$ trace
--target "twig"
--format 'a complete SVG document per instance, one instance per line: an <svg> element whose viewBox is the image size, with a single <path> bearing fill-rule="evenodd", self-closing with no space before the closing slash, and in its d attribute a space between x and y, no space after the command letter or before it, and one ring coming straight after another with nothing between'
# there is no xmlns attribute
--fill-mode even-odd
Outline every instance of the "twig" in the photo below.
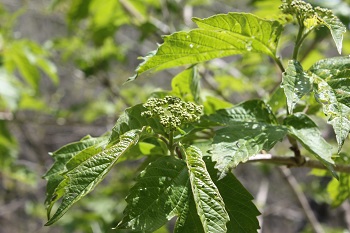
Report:
<svg viewBox="0 0 350 233"><path fill-rule="evenodd" d="M296 196L308 220L312 228L315 233L324 233L324 231L321 226L314 214L309 204L307 199L302 191L300 186L295 178L289 169L284 167L280 167L279 169L281 173L285 178L291 188Z"/></svg>
<svg viewBox="0 0 350 233"><path fill-rule="evenodd" d="M295 157L290 157L274 156L270 154L257 154L257 155L250 157L248 161L246 162L259 162L271 164L281 165L285 165L289 167L304 167L322 169L327 169L321 162L304 157L301 157L305 159L304 163L301 164L297 161L296 161ZM339 164L335 165L334 170L338 172L349 173L350 175L350 165L344 165Z"/></svg>

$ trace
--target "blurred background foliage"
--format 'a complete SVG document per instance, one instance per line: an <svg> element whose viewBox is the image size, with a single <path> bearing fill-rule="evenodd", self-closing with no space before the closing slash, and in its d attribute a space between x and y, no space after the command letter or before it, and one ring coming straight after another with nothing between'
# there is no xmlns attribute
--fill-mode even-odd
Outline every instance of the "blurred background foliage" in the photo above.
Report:
<svg viewBox="0 0 350 233"><path fill-rule="evenodd" d="M57 0L46 1L40 0L0 0L0 232L43 232L113 232L112 228L121 219L127 193L137 172L137 162L130 163L126 166L117 166L106 181L90 195L82 200L53 227L42 227L46 220L44 204L46 183L40 178L53 162L47 152L56 150L63 145L78 140L87 134L98 136L112 127L117 118L126 107L145 101L155 91L171 90L171 80L180 70L170 70L144 76L134 82L124 84L140 61L136 59L157 48L157 43L162 43L161 36L180 30L189 30L194 27L190 17L208 17L214 14L236 11L251 12L265 18L277 18L283 21L291 20L280 15L278 8L280 0L247 0L243 1L213 0ZM207 113L252 98L267 99L273 93L270 103L274 109L278 109L281 98L279 86L281 74L268 57L255 54L213 60L199 66ZM263 220L264 232L309 232L302 213L279 174L268 166L260 166L247 164L239 167L235 172L256 198L258 206L264 209ZM323 208L325 219L319 220L331 230L326 232L343 232L346 227L344 206L332 211L328 204L331 199L325 191L329 179L308 174L309 170L300 168L294 175L303 179L305 191L316 208ZM302 59L304 69L323 57L336 56L336 50L328 32L320 28L303 44ZM332 0L316 0L308 2L332 9L348 28L350 21L350 1ZM297 28L289 24L285 29L279 48L281 57L286 60L290 57ZM347 32L343 47L343 54L350 54L350 38ZM266 186L270 190L264 202L259 195ZM156 232L163 233L169 232L170 226L165 226ZM288 153L282 144L275 153ZM325 137L329 137L330 130L323 124L326 131ZM308 110L317 109L319 104L315 103ZM285 208L289 210L282 213Z"/></svg>

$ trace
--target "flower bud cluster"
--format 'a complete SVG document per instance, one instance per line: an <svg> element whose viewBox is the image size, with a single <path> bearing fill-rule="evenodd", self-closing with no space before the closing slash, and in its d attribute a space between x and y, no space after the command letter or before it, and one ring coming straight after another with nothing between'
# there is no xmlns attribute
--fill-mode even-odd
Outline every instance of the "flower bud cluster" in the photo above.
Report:
<svg viewBox="0 0 350 233"><path fill-rule="evenodd" d="M279 9L281 9L283 13L288 14L294 15L297 17L301 19L312 18L315 14L315 12L311 4L304 2L306 1L298 0L283 0L283 2Z"/></svg>
<svg viewBox="0 0 350 233"><path fill-rule="evenodd" d="M163 99L159 98L151 98L143 105L147 110L140 115L147 117L156 117L160 119L160 123L168 130L173 131L178 127L183 124L190 123L198 121L202 112L202 107L190 102L185 102L177 97L167 96Z"/></svg>
<svg viewBox="0 0 350 233"><path fill-rule="evenodd" d="M329 18L332 20L336 18L331 10L325 8L317 7L313 8L312 5L302 0L283 0L283 2L279 9L281 9L283 13L288 14L294 15L299 19L303 21L306 19L321 17L322 18Z"/></svg>

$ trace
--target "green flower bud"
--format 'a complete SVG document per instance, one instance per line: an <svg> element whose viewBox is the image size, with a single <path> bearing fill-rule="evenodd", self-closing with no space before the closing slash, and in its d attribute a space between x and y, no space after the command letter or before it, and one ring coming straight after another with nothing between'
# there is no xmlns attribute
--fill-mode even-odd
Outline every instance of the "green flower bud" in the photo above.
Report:
<svg viewBox="0 0 350 233"><path fill-rule="evenodd" d="M148 117L154 117L159 118L160 123L168 130L173 131L179 127L184 124L195 122L199 120L203 110L203 107L197 105L193 103L183 101L177 97L167 96L163 99L157 98L151 98L143 105L147 110L141 113L141 116Z"/></svg>

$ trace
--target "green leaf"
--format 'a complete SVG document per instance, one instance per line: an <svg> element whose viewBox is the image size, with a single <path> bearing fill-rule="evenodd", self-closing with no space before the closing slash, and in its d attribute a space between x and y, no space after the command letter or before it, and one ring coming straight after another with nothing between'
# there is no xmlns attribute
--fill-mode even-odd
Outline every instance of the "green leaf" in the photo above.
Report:
<svg viewBox="0 0 350 233"><path fill-rule="evenodd" d="M261 122L236 122L230 126L216 131L210 151L212 158L216 163L216 168L219 172L219 179L224 178L229 171L240 163L248 160L252 156L257 154L262 150L270 150L277 142L282 140L287 133L287 129L284 126L272 125Z"/></svg>
<svg viewBox="0 0 350 233"><path fill-rule="evenodd" d="M288 111L291 115L296 104L303 96L307 94L311 91L312 87L310 80L310 78L304 71L301 65L298 61L292 60L288 62L288 66L286 70L283 74L282 80L282 84L281 85L284 90L287 100Z"/></svg>
<svg viewBox="0 0 350 233"><path fill-rule="evenodd" d="M271 108L271 109L275 114L279 110L283 108L283 109L285 108L286 100L286 96L283 89L284 88L278 87L275 92L271 95L269 100L267 103Z"/></svg>
<svg viewBox="0 0 350 233"><path fill-rule="evenodd" d="M205 156L204 159L206 163L207 168L223 199L225 203L225 207L229 215L230 219L227 225L227 232L243 233L256 232L259 227L259 223L257 217L260 213L252 201L253 197L244 187L237 179L232 173L228 173L224 178L218 180L217 171L214 167L214 164L211 160L211 156Z"/></svg>
<svg viewBox="0 0 350 233"><path fill-rule="evenodd" d="M204 162L202 158L202 153L197 147L191 146L186 149L186 158L187 166L189 171L190 181L193 195L196 206L197 212L199 216L203 226L204 232L221 232L226 233L227 231L226 223L230 220L227 212L225 209L225 205L221 196L217 188L214 183L211 179Z"/></svg>
<svg viewBox="0 0 350 233"><path fill-rule="evenodd" d="M331 171L334 177L338 177L334 170L333 166L334 162L332 159L332 151L333 147L325 141L320 132L317 126L309 117L301 113L297 113L289 116L285 119L284 123L288 128L289 134L290 134L302 143L305 148L309 151L320 161Z"/></svg>
<svg viewBox="0 0 350 233"><path fill-rule="evenodd" d="M208 116L207 119L211 121L221 125L231 125L237 122L263 122L267 123L272 124L276 123L277 121L275 117L271 111L269 106L263 101L259 100L248 100L248 101L241 103L230 108L222 109L216 111L215 113Z"/></svg>
<svg viewBox="0 0 350 233"><path fill-rule="evenodd" d="M339 18L334 15L331 11L327 11L327 13L323 11L319 8L315 8L316 11L319 17L318 18L318 23L327 27L330 31L333 39L335 43L339 54L341 54L342 48L343 35L346 31L346 27L345 26L339 19Z"/></svg>
<svg viewBox="0 0 350 233"><path fill-rule="evenodd" d="M108 140L108 136L96 137L92 137L88 135L81 139L80 141L71 143L64 146L59 149L51 154L51 156L55 159L55 163L53 165L46 173L43 177L46 179L48 179L53 175L61 173L67 171L66 166L67 162L79 153L83 152L86 149L90 147L107 141Z"/></svg>
<svg viewBox="0 0 350 233"><path fill-rule="evenodd" d="M120 137L120 141L116 144L100 152L97 150L92 154L78 154L79 156L72 158L67 164L68 171L64 174L64 179L57 187L53 196L51 203L48 203L48 212L50 212L53 205L58 199L56 197L63 197L61 203L53 216L48 221L45 225L51 225L64 215L67 210L76 202L94 189L98 183L100 183L120 157L137 144L143 131L139 130L133 130L127 132Z"/></svg>
<svg viewBox="0 0 350 233"><path fill-rule="evenodd" d="M36 63L38 67L42 69L48 76L52 81L53 83L57 85L59 81L58 75L57 74L58 72L56 66L50 61L42 57L37 57L36 59Z"/></svg>
<svg viewBox="0 0 350 233"><path fill-rule="evenodd" d="M172 92L175 95L180 97L186 101L190 101L192 102L199 103L200 99L200 91L199 84L200 76L196 67L197 66L193 66L193 67L187 69L179 74L173 78L171 85L172 85Z"/></svg>
<svg viewBox="0 0 350 233"><path fill-rule="evenodd" d="M20 43L14 43L9 49L9 50L6 54L4 62L5 67L8 71L13 72L15 68L18 69L19 73L21 74L23 78L33 89L38 90L39 88L39 84L40 74L38 68L33 63L30 59L30 51L26 48L24 44Z"/></svg>
<svg viewBox="0 0 350 233"><path fill-rule="evenodd" d="M319 61L312 66L309 71L313 74L314 78L315 94L316 99L322 104L324 113L328 116L328 123L333 126L336 136L338 144L338 152L341 150L342 146L350 131L350 57L336 57L334 58L326 59Z"/></svg>
<svg viewBox="0 0 350 233"><path fill-rule="evenodd" d="M186 202L186 206L184 205L183 211L178 218L175 225L174 232L175 233L204 233L204 229L203 228L202 223L197 213L196 205L194 199L193 195L189 195L189 199L187 204Z"/></svg>
<svg viewBox="0 0 350 233"><path fill-rule="evenodd" d="M145 57L144 62L140 64L136 71L136 75L128 80L133 80L140 74L151 69L158 70L206 61L217 58L233 55L249 53L260 53L268 55L275 59L276 50L282 27L278 21L269 20L265 20L251 14L245 13L230 13L226 14L220 14L204 19L194 18L193 21L197 24L199 28L186 32L177 32L169 36L164 36L164 42L157 50L152 52Z"/></svg>
<svg viewBox="0 0 350 233"><path fill-rule="evenodd" d="M135 184L131 189L129 194L126 199L128 204L124 212L124 217L118 225L118 229L132 229L133 231L152 232L159 228L172 218L181 214L183 209L187 207L189 192L189 178L186 164L181 160L168 156L164 156L151 163L142 171Z"/></svg>
<svg viewBox="0 0 350 233"><path fill-rule="evenodd" d="M13 75L9 73L2 67L0 69L0 109L3 110L2 103L1 105L1 101L2 99L5 103L5 108L7 108L11 110L15 110L18 106L18 103L20 99L21 95L21 84Z"/></svg>
<svg viewBox="0 0 350 233"><path fill-rule="evenodd" d="M340 173L339 176L339 180L334 179L328 184L327 189L328 192L330 196L332 203L331 203L333 207L337 207L342 204L345 200L350 198L350 175L346 173ZM346 164L349 165L350 163L350 158L349 156L345 154L341 154L340 160L342 164Z"/></svg>
<svg viewBox="0 0 350 233"><path fill-rule="evenodd" d="M203 104L204 108L204 113L207 114L211 114L220 109L222 109L232 107L232 103L228 102L218 98L211 96L206 96Z"/></svg>
<svg viewBox="0 0 350 233"><path fill-rule="evenodd" d="M55 161L53 165L47 172L43 177L48 180L46 194L46 198L45 203L48 207L48 216L54 204L64 193L64 184L66 184L65 179L63 174L68 170L66 166L71 159L76 156L81 157L82 155L89 156L94 153L98 153L102 151L102 147L108 142L108 136L94 138L89 136L86 136L78 142L75 142L67 145L54 152L51 154Z"/></svg>
<svg viewBox="0 0 350 233"><path fill-rule="evenodd" d="M124 113L120 116L112 130L112 133L109 140L109 144L112 144L119 140L120 135L121 135L126 132L133 129L140 129L144 126L151 126L152 130L154 130L155 133L159 133L164 135L165 133L163 126L159 123L159 121L153 118L149 118L141 116L142 112L147 110L148 109L144 108L142 104L137 104L139 105L136 105L126 109Z"/></svg>

